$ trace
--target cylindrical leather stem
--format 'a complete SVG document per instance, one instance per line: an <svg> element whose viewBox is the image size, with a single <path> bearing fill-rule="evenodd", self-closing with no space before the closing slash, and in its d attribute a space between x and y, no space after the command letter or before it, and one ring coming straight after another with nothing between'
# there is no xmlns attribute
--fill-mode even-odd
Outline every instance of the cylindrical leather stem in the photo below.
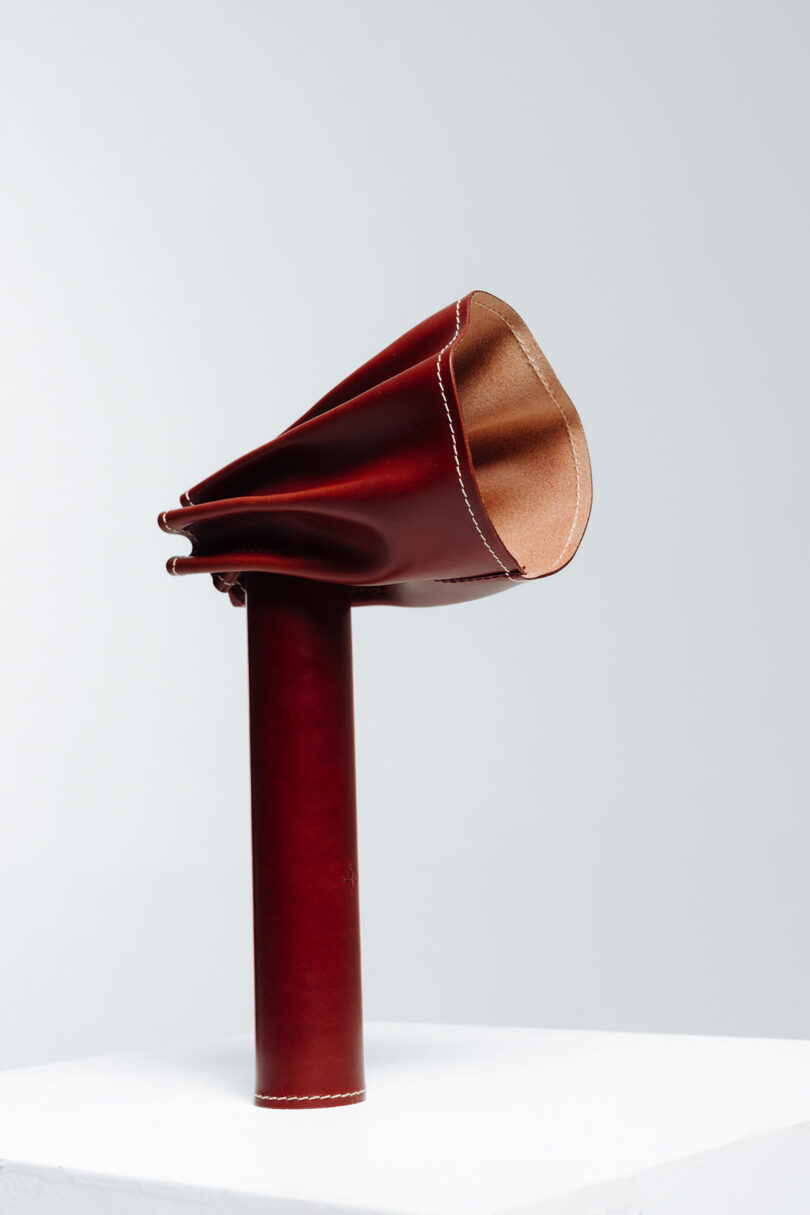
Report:
<svg viewBox="0 0 810 1215"><path fill-rule="evenodd" d="M365 1097L363 1054L350 605L349 591L339 586L283 575L252 573L247 576L247 592L252 796L257 1077L256 1104L281 1108L307 1108L355 1103Z"/></svg>

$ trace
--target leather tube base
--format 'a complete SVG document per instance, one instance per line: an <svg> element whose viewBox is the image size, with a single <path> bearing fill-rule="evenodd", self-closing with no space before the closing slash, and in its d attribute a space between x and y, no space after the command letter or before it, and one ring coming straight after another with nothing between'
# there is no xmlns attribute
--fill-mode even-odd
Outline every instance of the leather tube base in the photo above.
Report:
<svg viewBox="0 0 810 1215"><path fill-rule="evenodd" d="M347 588L286 575L251 573L246 576L250 702L257 1080L254 1100L260 1107L291 1109L314 1108L356 1103L365 1097L361 984L351 639L351 596Z"/></svg>

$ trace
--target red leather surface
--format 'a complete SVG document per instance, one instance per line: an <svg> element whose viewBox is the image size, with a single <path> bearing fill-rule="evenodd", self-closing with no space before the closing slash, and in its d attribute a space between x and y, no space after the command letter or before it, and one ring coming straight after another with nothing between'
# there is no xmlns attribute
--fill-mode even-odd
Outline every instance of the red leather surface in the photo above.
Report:
<svg viewBox="0 0 810 1215"><path fill-rule="evenodd" d="M486 293L473 293L425 320L338 385L278 438L221 469L181 496L182 507L160 515L161 528L191 540L192 552L167 562L171 574L210 573L217 587L248 607L256 979L257 1103L285 1109L344 1104L364 1099L350 621L352 604L432 605L480 597L561 568L577 549L590 509L590 474L584 438L576 412L517 314ZM541 548L526 546L523 566L505 546L485 508L471 454L471 435L486 498L515 542L541 528L556 559L547 564ZM458 352L459 376L466 374L467 434L451 357L468 329L467 342ZM491 317L515 362L504 364ZM480 351L491 353L489 363L475 363Z"/></svg>
<svg viewBox="0 0 810 1215"><path fill-rule="evenodd" d="M481 501L471 463L450 363L450 350L464 332L471 304L469 296L426 319L351 375L273 441L231 463L181 496L184 507L162 513L159 526L192 540L192 555L173 557L166 565L172 574L211 573L218 588L229 592L234 603L244 602L244 572L252 570L291 574L352 586L353 602L429 605L474 598L517 584L522 577L516 560L503 545Z"/></svg>
<svg viewBox="0 0 810 1215"><path fill-rule="evenodd" d="M290 577L248 574L248 611L254 891L254 936L257 1067L256 1104L300 1109L352 1103L364 1099L357 843L356 834L350 600L348 589Z"/></svg>

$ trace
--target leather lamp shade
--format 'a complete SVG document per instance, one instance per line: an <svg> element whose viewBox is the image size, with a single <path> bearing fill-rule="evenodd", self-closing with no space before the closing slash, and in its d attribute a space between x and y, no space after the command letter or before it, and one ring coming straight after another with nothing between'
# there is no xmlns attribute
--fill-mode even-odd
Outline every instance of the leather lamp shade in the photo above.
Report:
<svg viewBox="0 0 810 1215"><path fill-rule="evenodd" d="M473 599L560 570L574 555L585 530L591 506L590 463L581 423L571 402L523 321L508 305L480 290L426 319L348 377L277 438L224 467L182 495L182 507L160 515L160 527L191 540L192 554L169 559L171 574L209 573L235 604L244 602L246 571L275 572L353 587L352 602L425 606Z"/></svg>

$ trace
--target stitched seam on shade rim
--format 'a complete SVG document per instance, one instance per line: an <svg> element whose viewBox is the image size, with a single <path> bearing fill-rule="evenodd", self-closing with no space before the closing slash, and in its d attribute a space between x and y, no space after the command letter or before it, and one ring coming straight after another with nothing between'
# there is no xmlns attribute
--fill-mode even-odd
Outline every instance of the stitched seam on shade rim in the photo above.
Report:
<svg viewBox="0 0 810 1215"><path fill-rule="evenodd" d="M559 412L564 422L575 468L576 480L576 502L573 520L563 548L559 554L551 563L551 568L555 568L565 555L570 545L579 516L581 505L581 472L572 429L565 411L556 396L550 384L537 365L523 341L506 316L497 310L477 299L476 304L502 320L515 338L528 362Z"/></svg>
<svg viewBox="0 0 810 1215"><path fill-rule="evenodd" d="M457 583L496 579L501 579L510 575L502 573L496 572L479 575L440 579L434 579L433 581L439 583Z"/></svg>
<svg viewBox="0 0 810 1215"><path fill-rule="evenodd" d="M442 400L449 426L457 477L468 512L478 534L489 553L504 572L507 578L513 581L517 581L492 548L480 527L467 494L462 475L455 431L446 395L441 372L441 360L446 351L451 347L457 338L460 330L460 298L456 303L456 327L453 336L438 354L436 364L436 372Z"/></svg>
<svg viewBox="0 0 810 1215"><path fill-rule="evenodd" d="M308 1101L334 1099L364 1094L366 1091L366 1087L361 1089L348 1092L328 1094L323 1094L307 1096L273 1096L259 1093L255 1093L255 1097L261 1100L280 1101Z"/></svg>

